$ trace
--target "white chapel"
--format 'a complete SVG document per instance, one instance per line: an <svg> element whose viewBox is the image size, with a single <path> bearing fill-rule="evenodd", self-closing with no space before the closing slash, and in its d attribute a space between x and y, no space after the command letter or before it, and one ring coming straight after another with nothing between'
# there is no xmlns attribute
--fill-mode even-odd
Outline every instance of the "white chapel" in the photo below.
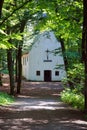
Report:
<svg viewBox="0 0 87 130"><path fill-rule="evenodd" d="M62 53L62 49L61 49L61 53L55 54L56 50L60 49L61 47L61 44L60 43L56 38L53 32L51 31L45 31L41 33L40 33L37 35L31 48L31 49L22 55L22 72L23 78L24 76L27 80L34 81L43 81L47 82L52 81L60 81L65 77L66 77L65 67L64 65L64 61ZM62 64L62 67L58 67L56 66L61 66Z"/></svg>

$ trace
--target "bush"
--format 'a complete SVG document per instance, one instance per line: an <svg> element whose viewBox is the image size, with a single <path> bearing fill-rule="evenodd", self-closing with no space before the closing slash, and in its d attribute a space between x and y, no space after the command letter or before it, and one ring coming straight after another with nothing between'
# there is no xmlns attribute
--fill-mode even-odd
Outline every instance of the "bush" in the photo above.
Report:
<svg viewBox="0 0 87 130"><path fill-rule="evenodd" d="M14 102L14 98L10 95L9 95L6 93L0 92L0 105L6 105L11 103Z"/></svg>
<svg viewBox="0 0 87 130"><path fill-rule="evenodd" d="M68 89L66 89L62 91L61 94L61 100L66 103L69 104L75 108L77 108L81 110L84 110L84 97L82 93L76 93L76 91L74 90Z"/></svg>
<svg viewBox="0 0 87 130"><path fill-rule="evenodd" d="M71 89L75 89L75 91L79 92L83 92L84 80L84 76L85 78L84 73L84 68L83 64L79 63L80 64L76 64L72 65L72 67L68 69L67 74L67 78L63 79L63 81L62 81L65 86L65 88L68 83Z"/></svg>

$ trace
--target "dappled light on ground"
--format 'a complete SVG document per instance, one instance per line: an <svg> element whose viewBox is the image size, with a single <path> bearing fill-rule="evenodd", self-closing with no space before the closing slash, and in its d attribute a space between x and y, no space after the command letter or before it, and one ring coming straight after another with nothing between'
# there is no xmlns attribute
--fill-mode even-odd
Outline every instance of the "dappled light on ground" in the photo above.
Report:
<svg viewBox="0 0 87 130"><path fill-rule="evenodd" d="M10 85L7 83L3 83L3 87L8 87Z"/></svg>
<svg viewBox="0 0 87 130"><path fill-rule="evenodd" d="M11 115L8 117L7 118L5 114L2 118L1 120L0 118L0 126L1 130L3 129L6 130L86 130L87 128L87 123L86 121L82 121L77 118L68 119L66 114L66 116L64 115L65 116L60 116L61 115L60 112L58 117L58 113L56 113L53 111L37 111L37 113L36 115L36 111L27 113L25 112L13 113L13 117L10 112L9 114ZM23 119L23 115L25 114L25 116ZM51 112L53 112L53 113L51 116ZM16 118L15 116L16 114ZM5 119L4 117L5 115ZM48 119L47 117L48 115Z"/></svg>
<svg viewBox="0 0 87 130"><path fill-rule="evenodd" d="M46 99L32 98L27 97L23 96L25 97L21 96L22 97L19 96L16 100L15 104L14 102L13 105L9 106L11 107L14 106L15 108L15 110L19 110L19 109L23 111L28 110L37 110L42 109L45 110L43 109L48 110L54 110L62 108L66 109L64 108L66 107L62 105L65 105L61 102L57 100L59 99Z"/></svg>
<svg viewBox="0 0 87 130"><path fill-rule="evenodd" d="M28 82L22 81L22 85L21 94L19 95L15 95L16 101L12 104L8 106L0 106L0 130L87 130L87 122L85 118L84 119L84 115L82 112L72 108L69 106L61 102L60 97L60 93L63 89L62 84L59 82L47 82L49 83L43 82ZM9 87L7 86L2 86L0 89L1 91L5 91L9 92ZM6 83L5 81L4 83Z"/></svg>

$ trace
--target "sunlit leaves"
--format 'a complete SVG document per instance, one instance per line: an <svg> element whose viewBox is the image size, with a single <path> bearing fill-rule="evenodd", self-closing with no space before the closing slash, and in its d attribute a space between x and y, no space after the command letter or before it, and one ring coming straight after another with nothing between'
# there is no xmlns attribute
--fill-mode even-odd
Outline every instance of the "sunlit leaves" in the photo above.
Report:
<svg viewBox="0 0 87 130"><path fill-rule="evenodd" d="M0 33L4 35L7 35L4 31L0 29Z"/></svg>
<svg viewBox="0 0 87 130"><path fill-rule="evenodd" d="M6 34L3 30L0 29L0 48L5 49L11 48L15 48L15 47L13 42L10 43L9 40L11 39L22 40L22 36L19 34L14 34L10 35Z"/></svg>
<svg viewBox="0 0 87 130"><path fill-rule="evenodd" d="M70 1L65 0L63 1L59 0L51 1L48 0L47 2L43 1L43 2L46 4L42 5L42 1L41 1L38 0L39 4L39 5L43 11L44 8L47 12L47 18L45 22L43 18L42 22L41 20L38 25L41 30L50 28L55 31L57 36L61 36L66 41L67 39L71 39L72 42L72 40L76 41L77 39L81 39L81 35L82 31L81 27L82 23L82 1L78 2L79 1L68 0ZM42 23L42 27L41 25Z"/></svg>
<svg viewBox="0 0 87 130"><path fill-rule="evenodd" d="M14 98L6 93L0 92L0 105L5 105L10 104L14 102Z"/></svg>
<svg viewBox="0 0 87 130"><path fill-rule="evenodd" d="M74 90L66 89L61 93L61 100L66 103L74 107L75 108L77 108L81 110L84 110L84 95L80 93L76 93Z"/></svg>
<svg viewBox="0 0 87 130"><path fill-rule="evenodd" d="M17 34L13 33L10 37L11 39L22 40L22 36L19 34Z"/></svg>

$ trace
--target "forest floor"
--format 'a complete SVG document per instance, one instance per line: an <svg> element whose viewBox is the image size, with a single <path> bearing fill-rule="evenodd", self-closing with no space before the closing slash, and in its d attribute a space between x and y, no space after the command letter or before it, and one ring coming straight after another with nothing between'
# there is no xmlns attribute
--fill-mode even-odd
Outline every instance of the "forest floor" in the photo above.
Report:
<svg viewBox="0 0 87 130"><path fill-rule="evenodd" d="M15 95L16 100L15 101L13 104L6 106L0 106L0 130L87 130L87 121L84 116L84 113L69 106L61 102L60 97L60 93L63 89L61 82L30 82L23 80L22 83L21 94L19 95ZM5 76L3 80L3 85L4 86L0 87L0 91L10 92L9 91L9 82L8 77Z"/></svg>

